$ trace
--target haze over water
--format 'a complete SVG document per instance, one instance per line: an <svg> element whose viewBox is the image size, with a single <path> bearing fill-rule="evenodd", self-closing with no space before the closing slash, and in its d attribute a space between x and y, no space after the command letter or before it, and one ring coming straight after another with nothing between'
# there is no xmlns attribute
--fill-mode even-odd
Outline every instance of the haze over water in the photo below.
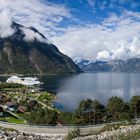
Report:
<svg viewBox="0 0 140 140"><path fill-rule="evenodd" d="M45 79L46 87L51 88L57 92L57 102L58 102L63 105L65 109L69 110L73 110L77 107L80 100L89 98L91 99L95 99L99 101L103 104L105 105L106 104L108 99L113 96L117 96L122 97L125 101L129 101L132 96L136 95L140 95L140 73L84 73L80 74L67 77L56 77L53 78L53 83L52 80L49 86L49 77L47 80L47 76ZM50 85L54 83L55 83L52 88Z"/></svg>

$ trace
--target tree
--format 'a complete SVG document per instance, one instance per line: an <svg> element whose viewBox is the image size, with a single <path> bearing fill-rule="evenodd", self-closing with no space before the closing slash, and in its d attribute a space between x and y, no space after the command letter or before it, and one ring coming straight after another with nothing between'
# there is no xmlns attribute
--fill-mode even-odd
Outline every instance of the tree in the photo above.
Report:
<svg viewBox="0 0 140 140"><path fill-rule="evenodd" d="M86 99L88 100L82 100L80 103L78 108L76 112L77 116L78 116L83 119L81 120L85 123L95 123L99 121L100 121L102 115L105 109L106 108L102 105L96 100Z"/></svg>
<svg viewBox="0 0 140 140"><path fill-rule="evenodd" d="M111 97L108 101L108 103L106 107L106 108L108 112L113 118L113 120L116 120L114 121L121 119L120 117L122 113L127 112L127 114L129 110L127 110L127 106L128 107L126 103L124 103L122 98L115 96L116 97Z"/></svg>
<svg viewBox="0 0 140 140"><path fill-rule="evenodd" d="M28 119L29 123L34 124L40 125L39 124L45 125L52 124L50 125L55 125L58 119L58 113L56 111L47 109L48 108L37 107L32 111L31 112Z"/></svg>
<svg viewBox="0 0 140 140"><path fill-rule="evenodd" d="M91 110L93 105L93 101L91 99L87 99L85 100L81 100L78 107L77 112L78 115L82 115L86 112L84 111Z"/></svg>
<svg viewBox="0 0 140 140"><path fill-rule="evenodd" d="M137 118L140 112L140 96L133 96L130 101L130 110L135 118Z"/></svg>
<svg viewBox="0 0 140 140"><path fill-rule="evenodd" d="M60 115L60 119L63 120L65 124L75 124L76 120L77 122L75 115L75 113L73 112L68 112L62 111Z"/></svg>
<svg viewBox="0 0 140 140"><path fill-rule="evenodd" d="M74 130L69 132L65 139L67 140L71 140L75 138L80 137L81 134L80 129L76 129Z"/></svg>
<svg viewBox="0 0 140 140"><path fill-rule="evenodd" d="M94 100L92 104L92 108L91 113L93 112L93 123L98 123L96 122L101 121L101 119L103 116L105 111L105 107L96 100Z"/></svg>

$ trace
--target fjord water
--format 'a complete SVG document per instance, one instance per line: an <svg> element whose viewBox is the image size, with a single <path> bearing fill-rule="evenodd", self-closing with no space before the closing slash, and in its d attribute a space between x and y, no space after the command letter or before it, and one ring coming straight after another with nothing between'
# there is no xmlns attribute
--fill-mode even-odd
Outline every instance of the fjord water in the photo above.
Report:
<svg viewBox="0 0 140 140"><path fill-rule="evenodd" d="M132 96L136 95L140 95L140 73L83 73L81 74L74 75L68 76L54 76L56 75L48 76L39 76L39 80L44 83L43 87L48 91L54 93L56 93L57 97L56 102L55 104L59 107L63 107L65 109L69 111L76 109L80 100L89 98L94 99L96 99L105 105L106 104L108 99L113 96L117 96L122 97L125 101L129 101ZM0 77L0 81L4 81L7 79L4 77Z"/></svg>
<svg viewBox="0 0 140 140"><path fill-rule="evenodd" d="M53 91L57 93L57 97L56 102L60 104L67 110L71 111L75 109L77 107L80 100L88 98L92 99L96 99L105 105L106 104L108 99L113 96L117 96L122 97L125 101L129 101L132 96L136 95L140 95L140 73L83 73L81 74L64 77L53 76L45 77L42 79L45 83L47 90Z"/></svg>

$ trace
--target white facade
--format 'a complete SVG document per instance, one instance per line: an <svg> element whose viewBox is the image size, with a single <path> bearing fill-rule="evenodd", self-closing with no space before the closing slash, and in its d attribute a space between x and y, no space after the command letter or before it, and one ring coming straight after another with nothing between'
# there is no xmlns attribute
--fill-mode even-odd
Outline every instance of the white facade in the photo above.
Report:
<svg viewBox="0 0 140 140"><path fill-rule="evenodd" d="M30 86L37 85L41 84L39 80L37 79L39 78L33 77L35 78L31 77L25 77L21 78L17 76L11 76L13 77L9 77L6 82L7 83L14 83L21 84L26 86Z"/></svg>

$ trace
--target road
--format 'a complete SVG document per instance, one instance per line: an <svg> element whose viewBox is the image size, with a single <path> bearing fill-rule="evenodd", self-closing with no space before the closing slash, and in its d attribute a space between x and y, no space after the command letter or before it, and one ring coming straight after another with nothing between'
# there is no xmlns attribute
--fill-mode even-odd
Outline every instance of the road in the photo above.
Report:
<svg viewBox="0 0 140 140"><path fill-rule="evenodd" d="M73 130L80 129L81 134L85 134L93 132L97 132L107 125L112 124L116 124L124 122L127 122L125 121L117 122L102 124L98 125L94 125L78 126L40 126L28 125L14 124L0 121L0 126L4 128L11 128L17 130L21 132L23 132L31 134L36 134L44 136L55 136L59 135L64 136L66 135ZM136 119L137 122L140 122L140 119Z"/></svg>
<svg viewBox="0 0 140 140"><path fill-rule="evenodd" d="M40 95L38 93L38 95L35 100L41 105L45 108L49 108L47 109L51 110L55 111L54 110L58 113L60 113L60 111L55 109L52 107L44 103L39 100L38 99Z"/></svg>
<svg viewBox="0 0 140 140"><path fill-rule="evenodd" d="M69 132L78 128L79 128L81 133L83 134L88 133L94 131L98 131L104 127L106 125L98 125L82 126L78 127L70 126L41 126L25 125L13 124L5 122L1 122L0 120L0 126L6 128L11 128L19 131L22 132L28 133L35 134L50 136L62 135L63 136L67 135L68 133Z"/></svg>

